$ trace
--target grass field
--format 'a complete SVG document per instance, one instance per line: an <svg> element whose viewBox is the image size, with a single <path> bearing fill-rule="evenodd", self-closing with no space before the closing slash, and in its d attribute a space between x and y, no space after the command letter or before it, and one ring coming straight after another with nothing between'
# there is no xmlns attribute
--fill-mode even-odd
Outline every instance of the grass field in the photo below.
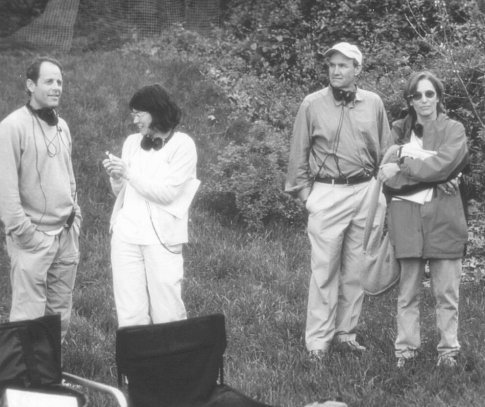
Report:
<svg viewBox="0 0 485 407"><path fill-rule="evenodd" d="M227 383L248 395L272 405L298 407L317 400L340 399L352 407L363 406L452 406L485 406L485 303L484 286L478 274L483 268L484 227L483 214L477 213L472 220L469 254L465 261L466 269L461 290L460 338L463 350L456 370L444 371L435 367L437 338L432 299L428 285L423 285L422 329L423 347L416 364L401 371L395 369L394 353L396 290L375 298L367 297L357 334L369 350L361 357L333 352L323 364L310 363L305 350L303 337L305 318L310 249L304 228L300 226L272 225L259 232L252 232L206 209L194 207L191 214L190 227L191 242L185 247L186 274L184 296L190 317L222 311L226 317L228 344L225 361ZM199 149L201 175L205 167L216 155L231 113L223 92L203 76L193 63L175 59L163 60L120 51L61 57L65 67L65 85L61 114L69 122L74 142L74 164L78 182L78 194L84 217L81 245L82 255L77 279L71 328L63 348L63 364L66 371L114 385L116 381L114 346L116 323L110 275L108 222L113 200L101 163L105 149L119 154L124 139L130 132L127 102L134 91L143 84L161 82L170 89L185 111L183 129L194 137ZM19 54L1 54L0 61L2 67L0 111L1 118L25 101L22 78L30 56ZM0 315L3 321L7 318L10 298L8 262L2 239L0 257ZM110 406L109 400L94 397L93 406ZM218 118L216 125L207 122L207 115L215 113Z"/></svg>

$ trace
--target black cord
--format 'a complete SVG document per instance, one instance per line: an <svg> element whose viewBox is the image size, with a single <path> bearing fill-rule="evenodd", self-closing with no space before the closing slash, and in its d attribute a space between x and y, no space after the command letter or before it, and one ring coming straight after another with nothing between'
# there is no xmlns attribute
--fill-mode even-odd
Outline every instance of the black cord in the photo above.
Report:
<svg viewBox="0 0 485 407"><path fill-rule="evenodd" d="M38 222L40 224L42 221L44 216L45 216L47 208L47 198L42 186L42 181L40 172L38 164L39 157L38 156L38 150L36 138L35 133L35 124L33 114L32 116L32 130L34 142L34 144L36 152L36 161L35 165L37 174L39 179L39 186L41 190L44 200L44 207L43 212Z"/></svg>
<svg viewBox="0 0 485 407"><path fill-rule="evenodd" d="M338 149L338 148L340 141L341 130L343 125L344 109L344 105L342 105L341 112L339 120L339 123L336 136L336 141L334 142L334 146L333 150L332 155L336 164L339 176L339 177L343 177L339 164L339 159L337 155Z"/></svg>
<svg viewBox="0 0 485 407"><path fill-rule="evenodd" d="M44 190L42 186L42 180L41 175L38 164L39 157L39 153L36 138L34 116L41 129L46 147L47 153L50 158L57 156L57 147L56 152L52 155L49 150L46 140L46 136L39 119L29 104L27 106L32 118L32 131L36 153L36 170L39 180L39 186L41 190L44 200L44 207L43 212L38 222L41 223L46 213L47 209L47 198ZM56 126L56 135L62 143L66 148L68 152L68 158L73 172L72 176L74 177L74 171L71 154L70 155L69 149L66 144L62 138L62 130L57 123ZM77 198L77 186L73 196L73 201L76 202ZM59 144L59 150L60 148L60 142Z"/></svg>
<svg viewBox="0 0 485 407"><path fill-rule="evenodd" d="M55 157L58 153L59 152L57 147L55 144L55 140L56 138L60 138L60 133L59 126L56 125L56 132L55 136L50 139L47 136L41 124L40 120L36 114L35 118L40 128L43 135L44 142L46 146L47 153L50 158ZM51 151L51 150L51 145L53 149L53 151ZM59 144L59 151L60 149L60 141Z"/></svg>
<svg viewBox="0 0 485 407"><path fill-rule="evenodd" d="M145 202L147 207L150 220L152 227L161 245L169 252L173 254L180 254L183 252L181 251L177 252L169 249L166 244L163 243L157 231L153 221L151 210L151 208L148 201L146 199Z"/></svg>
<svg viewBox="0 0 485 407"><path fill-rule="evenodd" d="M314 176L312 184L314 183L316 179L319 175L327 159L331 156L333 157L336 164L339 175L341 177L343 176L340 169L339 164L337 153L338 148L340 140L340 135L343 124L344 107L342 104L342 107L338 125L336 137L333 146L332 153L326 154L324 152L324 158L318 168L318 170ZM311 150L316 163L318 160L314 149L312 148Z"/></svg>

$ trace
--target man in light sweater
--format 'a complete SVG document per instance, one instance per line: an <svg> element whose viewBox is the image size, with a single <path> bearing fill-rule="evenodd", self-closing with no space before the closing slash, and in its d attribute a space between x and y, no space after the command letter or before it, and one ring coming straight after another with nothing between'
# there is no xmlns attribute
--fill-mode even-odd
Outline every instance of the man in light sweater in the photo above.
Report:
<svg viewBox="0 0 485 407"><path fill-rule="evenodd" d="M67 331L72 307L72 295L77 267L79 262L79 239L81 212L76 200L76 186L71 157L72 142L69 129L65 121L59 117L57 111L62 91L62 67L57 60L47 57L35 58L27 70L26 83L29 102L8 115L0 124L0 217L5 227L6 243L11 265L12 304L10 314L11 321L37 318L49 314L60 313L63 339Z"/></svg>

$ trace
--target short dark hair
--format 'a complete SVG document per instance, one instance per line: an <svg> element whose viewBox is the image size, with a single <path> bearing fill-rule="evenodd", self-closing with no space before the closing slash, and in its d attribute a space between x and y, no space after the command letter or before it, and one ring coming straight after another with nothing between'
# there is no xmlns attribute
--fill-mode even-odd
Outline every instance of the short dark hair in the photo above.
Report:
<svg viewBox="0 0 485 407"><path fill-rule="evenodd" d="M134 93L129 103L129 108L132 110L147 112L152 116L151 128L165 133L174 129L180 122L182 113L180 109L165 89L160 84L146 85Z"/></svg>
<svg viewBox="0 0 485 407"><path fill-rule="evenodd" d="M429 71L421 71L411 75L407 83L406 87L404 91L404 97L408 105L409 111L415 116L416 114L410 102L417 89L418 85L421 80L425 79L429 80L432 84L436 92L438 98L437 111L439 113L445 113L446 111L444 104L444 86L441 80L433 73Z"/></svg>
<svg viewBox="0 0 485 407"><path fill-rule="evenodd" d="M60 70L62 75L63 71L63 68L61 64L57 59L47 56L41 56L35 58L28 67L26 73L26 78L31 80L35 83L37 83L40 73L40 68L41 64L45 62L49 62L57 66Z"/></svg>
<svg viewBox="0 0 485 407"><path fill-rule="evenodd" d="M47 62L51 63L57 66L60 70L62 75L63 71L63 68L61 64L57 59L47 56L41 56L35 58L28 67L26 73L26 79L32 80L36 85L39 78L40 72L40 68L43 62ZM32 93L26 88L27 95L30 97Z"/></svg>

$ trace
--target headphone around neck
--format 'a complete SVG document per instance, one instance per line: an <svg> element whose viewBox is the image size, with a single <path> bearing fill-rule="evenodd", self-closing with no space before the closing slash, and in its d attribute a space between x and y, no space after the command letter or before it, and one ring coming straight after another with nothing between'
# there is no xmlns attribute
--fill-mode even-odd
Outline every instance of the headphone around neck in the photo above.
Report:
<svg viewBox="0 0 485 407"><path fill-rule="evenodd" d="M357 91L351 91L345 90L338 88L331 87L334 98L338 101L343 101L345 105L355 100L356 92Z"/></svg>
<svg viewBox="0 0 485 407"><path fill-rule="evenodd" d="M58 115L55 109L53 108L47 108L35 109L29 104L31 103L27 103L27 108L40 119L47 123L50 126L55 126L58 124L59 120Z"/></svg>
<svg viewBox="0 0 485 407"><path fill-rule="evenodd" d="M169 136L165 138L157 137L151 137L148 135L144 135L140 143L141 148L144 150L148 151L151 149L155 149L153 150L157 151L164 147L172 137L174 133L173 129L169 135Z"/></svg>

